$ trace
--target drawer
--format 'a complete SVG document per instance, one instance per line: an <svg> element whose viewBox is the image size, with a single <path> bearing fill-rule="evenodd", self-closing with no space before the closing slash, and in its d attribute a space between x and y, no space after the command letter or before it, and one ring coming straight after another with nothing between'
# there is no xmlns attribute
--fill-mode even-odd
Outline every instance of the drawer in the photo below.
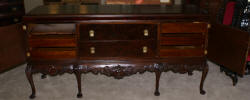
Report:
<svg viewBox="0 0 250 100"><path fill-rule="evenodd" d="M185 22L181 23L165 23L161 24L161 33L202 33L207 32L208 26L208 24L206 23L192 23Z"/></svg>
<svg viewBox="0 0 250 100"><path fill-rule="evenodd" d="M77 57L76 50L75 48L32 48L31 52L30 50L31 59L52 59L56 60L67 59L73 59Z"/></svg>
<svg viewBox="0 0 250 100"><path fill-rule="evenodd" d="M79 28L80 38L81 41L94 40L136 40L141 39L139 40L148 39L156 39L157 33L157 25L155 24L80 24Z"/></svg>
<svg viewBox="0 0 250 100"><path fill-rule="evenodd" d="M75 24L69 23L67 24L28 24L27 27L27 31L30 32L31 35L70 35L75 34Z"/></svg>
<svg viewBox="0 0 250 100"><path fill-rule="evenodd" d="M80 50L79 48L79 53L80 57L84 58L89 57L154 57L155 55L156 47L154 43L156 42L154 41L128 41L126 42L116 42L106 43L100 42L90 43L92 42L81 43Z"/></svg>
<svg viewBox="0 0 250 100"><path fill-rule="evenodd" d="M44 36L32 36L28 39L29 43L29 46L32 47L76 47L77 43L76 44L76 39L75 35L46 35Z"/></svg>

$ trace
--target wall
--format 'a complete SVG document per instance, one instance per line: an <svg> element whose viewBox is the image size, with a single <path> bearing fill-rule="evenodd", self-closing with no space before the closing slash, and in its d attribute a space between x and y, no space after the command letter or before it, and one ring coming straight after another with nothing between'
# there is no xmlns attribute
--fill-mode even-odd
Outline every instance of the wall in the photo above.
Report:
<svg viewBox="0 0 250 100"><path fill-rule="evenodd" d="M43 5L43 0L24 0L25 8L26 13L30 11L32 9L40 5ZM181 0L175 0L175 4L181 4ZM105 0L103 0L103 1L104 1Z"/></svg>

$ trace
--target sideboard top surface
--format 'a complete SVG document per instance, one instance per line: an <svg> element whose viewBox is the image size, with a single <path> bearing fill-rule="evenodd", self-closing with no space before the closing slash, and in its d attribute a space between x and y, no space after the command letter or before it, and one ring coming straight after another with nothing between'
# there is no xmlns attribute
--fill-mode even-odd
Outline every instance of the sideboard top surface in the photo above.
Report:
<svg viewBox="0 0 250 100"><path fill-rule="evenodd" d="M42 15L93 15L91 14L100 15L98 14L105 15L119 15L123 14L127 15L132 15L137 14L135 15L154 14L202 14L202 10L198 8L199 7L192 5L188 6L175 5L171 6L163 5L46 5L44 6L40 6L32 10L28 15L34 16L39 15L39 16Z"/></svg>
<svg viewBox="0 0 250 100"><path fill-rule="evenodd" d="M52 5L54 6L48 5L44 5L38 7L34 9L24 16L24 21L29 21L32 19L40 20L44 19L49 20L88 20L92 19L96 20L100 20L105 19L103 20L112 19L112 20L116 19L120 20L121 19L130 19L135 20L133 19L140 20L154 20L154 19L158 20L171 18L172 19L207 19L209 15L203 12L206 12L202 9L196 6L192 5L184 5L186 6L178 5L169 5L171 6L165 5Z"/></svg>

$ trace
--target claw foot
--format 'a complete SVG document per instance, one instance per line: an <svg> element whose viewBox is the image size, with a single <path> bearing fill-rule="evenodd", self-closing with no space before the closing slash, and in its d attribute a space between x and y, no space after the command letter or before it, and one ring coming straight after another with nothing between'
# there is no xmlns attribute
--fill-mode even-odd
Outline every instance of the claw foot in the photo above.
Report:
<svg viewBox="0 0 250 100"><path fill-rule="evenodd" d="M201 90L200 93L201 95L205 95L207 93L203 90Z"/></svg>
<svg viewBox="0 0 250 100"><path fill-rule="evenodd" d="M82 93L78 93L77 96L77 98L82 98Z"/></svg>
<svg viewBox="0 0 250 100"><path fill-rule="evenodd" d="M36 98L35 97L35 94L31 94L29 98L32 99Z"/></svg>
<svg viewBox="0 0 250 100"><path fill-rule="evenodd" d="M159 91L155 91L154 94L156 96L160 96L160 92Z"/></svg>

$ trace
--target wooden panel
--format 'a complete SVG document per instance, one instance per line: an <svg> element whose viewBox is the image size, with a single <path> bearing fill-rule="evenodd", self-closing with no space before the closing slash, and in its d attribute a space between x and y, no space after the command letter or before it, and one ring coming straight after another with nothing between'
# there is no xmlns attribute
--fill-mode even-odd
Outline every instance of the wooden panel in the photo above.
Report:
<svg viewBox="0 0 250 100"><path fill-rule="evenodd" d="M200 48L187 48L183 47L185 48L178 48L164 49L160 49L160 57L166 57L179 56L186 57L184 56L188 57L187 56L193 57L198 56L204 56L204 49Z"/></svg>
<svg viewBox="0 0 250 100"><path fill-rule="evenodd" d="M204 39L200 37L160 37L160 45L200 45L204 44Z"/></svg>
<svg viewBox="0 0 250 100"><path fill-rule="evenodd" d="M24 33L21 29L21 28L20 24L16 24L12 25L0 27L0 72L1 72L14 67L18 65L19 64L24 63L26 59L25 55L24 40Z"/></svg>
<svg viewBox="0 0 250 100"><path fill-rule="evenodd" d="M76 58L76 49L72 48L34 48L33 50L32 48L31 55L31 59L53 59L57 60L64 59L72 59Z"/></svg>
<svg viewBox="0 0 250 100"><path fill-rule="evenodd" d="M154 57L155 55L156 49L155 44L154 46L155 41L122 41L120 42L94 42L96 43L91 42L81 43L80 52L80 54L78 54L82 57ZM145 53L143 53L143 47L147 46L147 52ZM91 54L91 47L94 47L95 51L95 53L93 54Z"/></svg>
<svg viewBox="0 0 250 100"><path fill-rule="evenodd" d="M153 24L81 24L80 27L80 39L83 40L129 40L146 39L155 38L157 34L157 25ZM90 37L90 33L89 33L92 29L94 33L94 37ZM147 30L148 32L148 36L144 36L144 31Z"/></svg>
<svg viewBox="0 0 250 100"><path fill-rule="evenodd" d="M207 31L207 24L205 23L165 23L161 25L161 33L202 33Z"/></svg>
<svg viewBox="0 0 250 100"><path fill-rule="evenodd" d="M28 41L29 41L29 46L32 47L76 47L76 39L74 35L54 35L50 36L34 36L30 37Z"/></svg>
<svg viewBox="0 0 250 100"><path fill-rule="evenodd" d="M214 23L211 25L213 25L209 33L209 35L208 42L209 40L208 47L208 58L212 61L220 65L222 65L234 72L238 73L238 74L242 75L245 73L246 59L248 54L249 38L249 33L247 32L241 31L237 29L227 26L220 24Z"/></svg>

